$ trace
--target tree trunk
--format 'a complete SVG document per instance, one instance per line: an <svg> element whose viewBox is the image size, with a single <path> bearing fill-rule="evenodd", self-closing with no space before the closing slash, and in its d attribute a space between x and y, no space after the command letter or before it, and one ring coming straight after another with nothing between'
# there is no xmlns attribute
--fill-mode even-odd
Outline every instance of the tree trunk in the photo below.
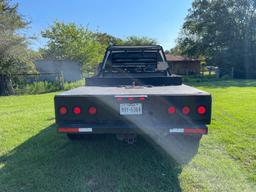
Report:
<svg viewBox="0 0 256 192"><path fill-rule="evenodd" d="M12 86L12 82L10 76L6 75L1 75L0 73L0 96L5 96L14 94L14 90Z"/></svg>

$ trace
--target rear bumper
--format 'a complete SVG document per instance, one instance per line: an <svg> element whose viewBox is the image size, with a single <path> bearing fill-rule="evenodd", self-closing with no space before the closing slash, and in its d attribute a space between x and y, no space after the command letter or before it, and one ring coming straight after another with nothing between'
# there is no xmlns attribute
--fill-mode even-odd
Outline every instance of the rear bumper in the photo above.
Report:
<svg viewBox="0 0 256 192"><path fill-rule="evenodd" d="M153 132L156 132L166 134L206 134L208 133L208 129L206 125L198 124L183 126L175 125L169 126L171 125L166 125L146 127L141 128L132 124L58 124L58 132L63 133L89 134L127 134L131 133L144 134L149 134Z"/></svg>

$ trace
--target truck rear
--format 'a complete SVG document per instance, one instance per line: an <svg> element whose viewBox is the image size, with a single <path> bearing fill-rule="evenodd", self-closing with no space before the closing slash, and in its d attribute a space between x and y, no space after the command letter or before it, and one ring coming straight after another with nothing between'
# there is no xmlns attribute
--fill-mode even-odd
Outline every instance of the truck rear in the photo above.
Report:
<svg viewBox="0 0 256 192"><path fill-rule="evenodd" d="M103 62L99 66L97 73L94 77L86 79L86 86L67 91L55 96L55 114L59 132L68 134L69 138L73 139L78 137L82 134L116 134L120 135L131 134L142 134L154 136L159 134L170 135L200 135L207 134L208 130L206 125L211 123L211 94L183 84L181 77L173 75L169 70L163 50L161 46L112 46L107 49Z"/></svg>

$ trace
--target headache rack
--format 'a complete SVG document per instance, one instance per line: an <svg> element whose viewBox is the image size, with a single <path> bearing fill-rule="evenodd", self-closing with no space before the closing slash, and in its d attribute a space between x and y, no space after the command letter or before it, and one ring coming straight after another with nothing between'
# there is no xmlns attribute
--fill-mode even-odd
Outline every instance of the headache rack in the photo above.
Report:
<svg viewBox="0 0 256 192"><path fill-rule="evenodd" d="M161 46L135 46L137 47L131 46L113 46L109 47L106 53L102 64L101 65L100 74L104 76L104 73L108 73L111 72L116 73L116 72L120 73L124 72L125 73L130 73L153 72L157 72L158 70L158 63L161 62L166 62L166 59L163 50Z"/></svg>
<svg viewBox="0 0 256 192"><path fill-rule="evenodd" d="M122 68L131 68L129 67L136 68L141 68L139 67L145 68L150 66L152 69L152 67L157 68L157 54L156 52L148 51L134 52L136 51L123 51L125 52L112 53L111 59L112 61L112 67L115 68L117 67Z"/></svg>

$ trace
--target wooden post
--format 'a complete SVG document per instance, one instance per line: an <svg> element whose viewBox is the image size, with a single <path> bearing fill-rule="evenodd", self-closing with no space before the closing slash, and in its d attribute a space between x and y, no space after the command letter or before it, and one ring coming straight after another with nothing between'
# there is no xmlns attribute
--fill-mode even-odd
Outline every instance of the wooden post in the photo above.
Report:
<svg viewBox="0 0 256 192"><path fill-rule="evenodd" d="M203 79L204 76L204 64L202 64L201 67L201 72L202 70L201 75Z"/></svg>
<svg viewBox="0 0 256 192"><path fill-rule="evenodd" d="M64 88L64 76L62 71L59 73L58 73L57 77L58 75L58 80L60 88L61 89L63 90Z"/></svg>
<svg viewBox="0 0 256 192"><path fill-rule="evenodd" d="M219 79L220 77L220 70L218 66L215 70L216 78Z"/></svg>

